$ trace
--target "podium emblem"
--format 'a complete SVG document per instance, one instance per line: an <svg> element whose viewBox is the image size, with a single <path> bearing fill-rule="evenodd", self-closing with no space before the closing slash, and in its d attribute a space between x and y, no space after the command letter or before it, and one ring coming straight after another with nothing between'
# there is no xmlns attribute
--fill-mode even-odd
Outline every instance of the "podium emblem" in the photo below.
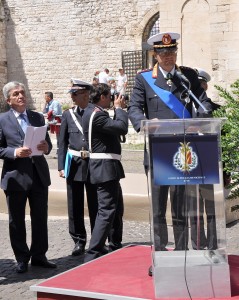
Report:
<svg viewBox="0 0 239 300"><path fill-rule="evenodd" d="M176 169L184 173L188 173L194 169L198 166L198 159L197 154L192 150L194 149L190 146L190 142L186 143L187 142L179 142L180 145L177 152L175 154L173 158L173 164Z"/></svg>

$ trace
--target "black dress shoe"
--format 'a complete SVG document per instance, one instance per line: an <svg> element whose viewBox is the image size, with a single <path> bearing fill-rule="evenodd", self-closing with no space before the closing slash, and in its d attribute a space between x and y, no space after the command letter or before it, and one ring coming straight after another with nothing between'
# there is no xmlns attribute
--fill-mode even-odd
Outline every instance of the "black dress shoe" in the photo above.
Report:
<svg viewBox="0 0 239 300"><path fill-rule="evenodd" d="M16 272L19 273L24 273L28 271L28 263L24 262L19 262L17 263Z"/></svg>
<svg viewBox="0 0 239 300"><path fill-rule="evenodd" d="M46 259L39 260L35 259L32 259L31 261L31 265L33 266L37 266L45 268L55 268L57 267L56 264L51 262Z"/></svg>
<svg viewBox="0 0 239 300"><path fill-rule="evenodd" d="M148 275L152 277L153 275L152 266L150 266L148 270Z"/></svg>
<svg viewBox="0 0 239 300"><path fill-rule="evenodd" d="M109 253L109 249L105 244L101 252L103 256L104 255Z"/></svg>
<svg viewBox="0 0 239 300"><path fill-rule="evenodd" d="M122 248L122 244L120 243L116 244L109 244L108 249L109 247L109 252L112 252L118 250Z"/></svg>
<svg viewBox="0 0 239 300"><path fill-rule="evenodd" d="M76 243L74 248L72 252L72 253L73 256L77 256L81 255L85 253L85 246L81 244L77 243Z"/></svg>

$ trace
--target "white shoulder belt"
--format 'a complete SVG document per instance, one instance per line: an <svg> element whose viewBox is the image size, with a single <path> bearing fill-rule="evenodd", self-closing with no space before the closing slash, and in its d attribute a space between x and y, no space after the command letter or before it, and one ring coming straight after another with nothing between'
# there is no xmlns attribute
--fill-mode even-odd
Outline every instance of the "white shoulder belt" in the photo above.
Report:
<svg viewBox="0 0 239 300"><path fill-rule="evenodd" d="M90 159L110 159L121 160L121 155L112 153L92 153L92 125L94 116L98 110L96 108L91 115L89 123L89 155Z"/></svg>
<svg viewBox="0 0 239 300"><path fill-rule="evenodd" d="M81 125L77 119L74 113L72 108L70 108L69 111L72 117L72 118L74 121L77 127L84 136L83 130Z"/></svg>
<svg viewBox="0 0 239 300"><path fill-rule="evenodd" d="M81 157L83 159L87 158L88 156L89 158L89 151L85 150L83 150L77 151L72 149L68 149L68 152L74 156ZM69 110L69 111L73 120L75 123L77 127L80 131L82 134L83 135L84 135L83 130L81 125L77 119L74 113L72 108L70 109Z"/></svg>

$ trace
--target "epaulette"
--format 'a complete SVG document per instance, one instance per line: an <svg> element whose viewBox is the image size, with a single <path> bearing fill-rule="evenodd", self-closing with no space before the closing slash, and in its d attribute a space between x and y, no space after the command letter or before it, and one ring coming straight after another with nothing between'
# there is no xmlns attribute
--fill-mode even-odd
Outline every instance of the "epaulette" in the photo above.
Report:
<svg viewBox="0 0 239 300"><path fill-rule="evenodd" d="M152 74L152 78L155 78L156 79L158 75L158 69L159 71L158 64L157 62L154 66Z"/></svg>
<svg viewBox="0 0 239 300"><path fill-rule="evenodd" d="M98 112L103 111L101 109L95 106L93 112Z"/></svg>
<svg viewBox="0 0 239 300"><path fill-rule="evenodd" d="M137 72L137 74L142 74L140 73L148 72L153 70L153 68L148 68L150 69L144 69L140 71Z"/></svg>

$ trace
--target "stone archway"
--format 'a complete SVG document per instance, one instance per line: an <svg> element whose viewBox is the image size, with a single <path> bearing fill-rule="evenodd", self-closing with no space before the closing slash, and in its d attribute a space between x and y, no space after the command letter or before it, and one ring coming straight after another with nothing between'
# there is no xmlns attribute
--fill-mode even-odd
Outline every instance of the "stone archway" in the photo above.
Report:
<svg viewBox="0 0 239 300"><path fill-rule="evenodd" d="M157 12L150 18L145 27L142 36L142 50L145 51L146 51L145 60L143 63L144 68L152 68L155 62L153 54L153 49L147 43L148 38L151 36L160 32L160 17L159 12Z"/></svg>
<svg viewBox="0 0 239 300"><path fill-rule="evenodd" d="M145 16L143 21L138 25L141 30L142 34L142 50L130 51L122 51L122 64L128 77L127 94L130 96L132 90L134 85L135 77L136 73L141 70L152 67L154 64L154 60L153 51L152 47L147 44L147 41L150 36L154 34L159 33L159 12L154 10L149 18L149 14Z"/></svg>
<svg viewBox="0 0 239 300"><path fill-rule="evenodd" d="M152 16L147 23L144 29L142 37L142 43L146 43L148 38L152 35L153 35L159 32L159 12L158 12Z"/></svg>
<svg viewBox="0 0 239 300"><path fill-rule="evenodd" d="M147 44L147 41L150 36L156 34L160 32L160 27L159 29L160 23L160 21L159 12L158 12L152 16L149 20L144 28L144 30L142 36L142 50L145 51L146 51L145 60L143 63L144 68L152 68L155 62L154 58L153 51L152 47Z"/></svg>

